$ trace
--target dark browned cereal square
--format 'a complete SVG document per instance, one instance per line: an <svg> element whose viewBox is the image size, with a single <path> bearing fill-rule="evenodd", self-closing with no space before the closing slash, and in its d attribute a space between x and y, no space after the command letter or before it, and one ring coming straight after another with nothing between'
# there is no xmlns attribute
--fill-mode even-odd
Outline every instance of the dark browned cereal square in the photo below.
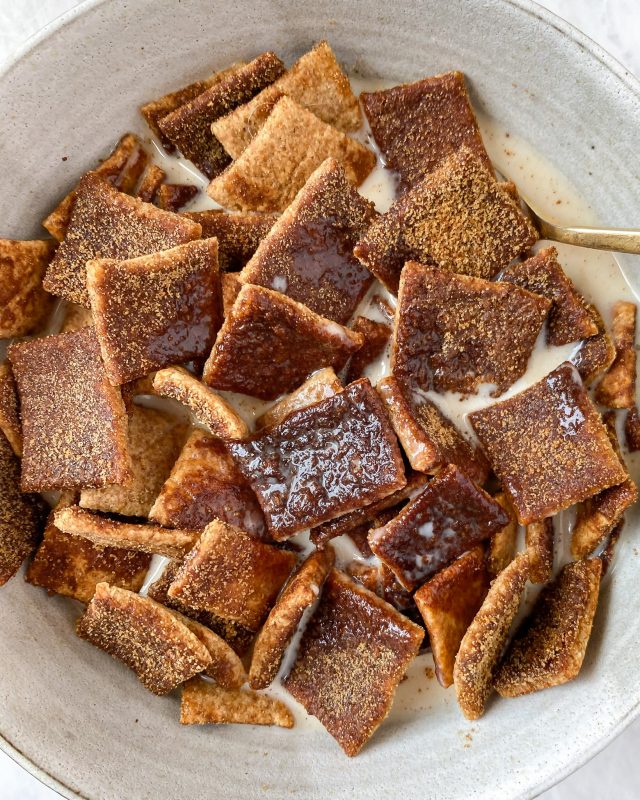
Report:
<svg viewBox="0 0 640 800"><path fill-rule="evenodd" d="M177 212L193 200L199 191L197 186L190 184L183 184L163 183L158 188L154 197L154 204L161 209L173 212Z"/></svg>

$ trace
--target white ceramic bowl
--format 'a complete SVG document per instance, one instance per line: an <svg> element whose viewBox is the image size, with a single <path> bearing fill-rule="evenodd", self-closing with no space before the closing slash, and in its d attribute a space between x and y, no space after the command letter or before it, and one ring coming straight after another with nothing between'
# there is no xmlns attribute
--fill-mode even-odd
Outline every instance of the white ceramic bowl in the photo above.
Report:
<svg viewBox="0 0 640 800"><path fill-rule="evenodd" d="M637 157L640 150L640 85L587 38L527 0L297 0L234 0L109 0L85 3L41 33L0 79L1 236L41 236L38 223L65 189L128 129L142 129L135 109L140 102L233 61L272 48L290 61L323 36L328 38L342 61L368 75L407 80L457 67L469 74L475 103L531 143L573 181L600 218L619 225L638 225ZM494 704L484 718L472 726L464 722L453 700L387 723L357 759L347 760L325 732L242 728L179 728L177 699L160 699L146 692L131 673L73 635L78 606L25 585L19 575L0 591L0 746L34 774L67 797L106 798L322 798L525 798L551 785L594 754L636 715L640 701L639 673L640 617L637 607L637 558L632 554L638 530L629 525L614 577L603 593L587 658L578 681L522 699Z"/></svg>

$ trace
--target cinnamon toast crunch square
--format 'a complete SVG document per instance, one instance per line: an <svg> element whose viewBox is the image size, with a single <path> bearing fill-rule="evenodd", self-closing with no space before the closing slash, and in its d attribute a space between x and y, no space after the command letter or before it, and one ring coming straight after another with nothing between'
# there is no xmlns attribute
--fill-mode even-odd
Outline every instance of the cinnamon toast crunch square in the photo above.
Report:
<svg viewBox="0 0 640 800"><path fill-rule="evenodd" d="M351 326L352 330L362 335L364 340L363 345L349 360L344 377L346 384L365 376L366 369L378 359L383 354L390 340L392 331L391 327L384 323L373 320L363 316L358 316Z"/></svg>
<svg viewBox="0 0 640 800"><path fill-rule="evenodd" d="M285 704L276 698L248 690L230 690L195 677L183 686L180 716L180 723L184 725L199 724L231 724L274 725L291 729L294 725L294 717Z"/></svg>
<svg viewBox="0 0 640 800"><path fill-rule="evenodd" d="M482 383L494 384L493 397L502 393L525 373L529 358L551 306L550 301L517 286L449 272L439 268L408 262L402 271L399 287L397 312L391 354L392 373L398 380L415 385L423 391L474 393Z"/></svg>
<svg viewBox="0 0 640 800"><path fill-rule="evenodd" d="M214 519L205 529L198 542L180 567L168 591L168 596L192 607L208 611L237 622L249 628L256 630L267 615L279 592L295 565L296 556L292 553L262 542L240 529Z"/></svg>
<svg viewBox="0 0 640 800"><path fill-rule="evenodd" d="M30 333L40 324L51 309L51 298L42 286L43 277L55 251L55 243L51 240L22 241L5 239L0 239L0 339L21 336Z"/></svg>
<svg viewBox="0 0 640 800"><path fill-rule="evenodd" d="M313 171L328 158L333 158L342 163L348 180L358 186L375 167L376 155L359 142L327 124L288 97L284 95L275 105L265 123L243 153L223 172L211 181L207 190L210 197L225 207L245 211L283 211L293 200Z"/></svg>
<svg viewBox="0 0 640 800"><path fill-rule="evenodd" d="M278 401L259 417L256 421L256 429L272 426L279 423L289 414L314 403L334 395L344 388L331 366L313 373L301 386Z"/></svg>
<svg viewBox="0 0 640 800"><path fill-rule="evenodd" d="M24 439L21 483L23 491L40 491L71 488L99 487L109 484L126 482L131 476L127 442L127 417L119 390L109 384L100 356L100 350L94 330L88 327L78 331L12 344L9 355L18 388Z"/></svg>
<svg viewBox="0 0 640 800"><path fill-rule="evenodd" d="M443 269L480 278L491 279L514 258L527 250L537 239L537 233L514 199L495 179L485 164L465 147L441 162L439 166L394 202L390 209L374 222L354 250L355 254L391 292L397 293L400 274L406 261L413 260L437 266Z"/></svg>
<svg viewBox="0 0 640 800"><path fill-rule="evenodd" d="M526 526L525 535L525 543L529 557L529 580L533 583L546 583L552 576L554 553L554 543L555 535L552 517L548 517L542 520L531 522Z"/></svg>
<svg viewBox="0 0 640 800"><path fill-rule="evenodd" d="M284 540L303 529L337 517L387 496L404 486L406 481L401 452L381 402L367 380L361 379L335 395L291 414L276 426L259 431L244 441L228 442L227 447L237 465L254 490L262 507L270 533L277 540Z"/></svg>
<svg viewBox="0 0 640 800"><path fill-rule="evenodd" d="M617 353L612 340L607 331L603 320L597 308L593 304L588 304L587 308L597 328L597 333L583 341L577 352L572 356L571 361L576 367L586 386L590 386L596 378L607 370L612 364Z"/></svg>
<svg viewBox="0 0 640 800"><path fill-rule="evenodd" d="M46 291L89 307L89 299L86 286L86 262L92 259L99 258L125 260L171 248L200 237L201 229L197 223L175 214L161 210L152 205L118 191L97 173L88 173L80 181L76 190L76 197L67 233L47 269L43 284Z"/></svg>
<svg viewBox="0 0 640 800"><path fill-rule="evenodd" d="M636 352L635 348L637 308L635 304L627 301L619 301L614 305L613 314L612 334L616 353L614 360L596 388L595 393L595 401L610 408L625 408L634 407L636 400Z"/></svg>
<svg viewBox="0 0 640 800"><path fill-rule="evenodd" d="M361 196L347 179L343 167L334 159L327 159L310 176L293 201L276 221L240 275L241 280L278 291L306 305L315 313L343 324L348 322L373 280L373 275L353 256L353 247L366 230L376 214L373 204Z"/></svg>
<svg viewBox="0 0 640 800"><path fill-rule="evenodd" d="M208 355L222 318L221 295L217 259L217 241L213 239L195 241L153 254L122 261L108 259L90 260L87 264L87 284L96 330L107 375L114 385L122 384L167 366Z"/></svg>
<svg viewBox="0 0 640 800"><path fill-rule="evenodd" d="M509 518L509 522L501 529L492 535L488 543L486 558L487 568L491 577L495 578L513 559L516 553L518 526L516 515L504 491L494 495L494 500L501 506Z"/></svg>
<svg viewBox="0 0 640 800"><path fill-rule="evenodd" d="M277 292L257 286L244 285L223 323L203 372L203 381L213 388L243 393L264 399L273 399L296 388L314 371L329 365L338 371L362 343L362 337L339 324L315 314L305 306Z"/></svg>
<svg viewBox="0 0 640 800"><path fill-rule="evenodd" d="M192 212L184 212L184 216L202 225L202 238L216 237L218 241L218 255L220 270L224 272L235 272L241 270L248 262L277 219L277 215L257 212L231 214L219 209L209 209L204 211Z"/></svg>
<svg viewBox="0 0 640 800"><path fill-rule="evenodd" d="M625 419L624 428L626 445L629 452L636 452L640 450L640 413L636 405L626 412Z"/></svg>
<svg viewBox="0 0 640 800"><path fill-rule="evenodd" d="M451 465L441 470L427 485L423 491L386 524L370 532L368 538L371 549L395 574L401 585L411 592L455 559L484 541L507 524L508 518L501 506L456 467Z"/></svg>
<svg viewBox="0 0 640 800"><path fill-rule="evenodd" d="M325 583L319 606L303 634L294 666L283 682L284 686L305 709L319 720L349 756L355 756L372 736L389 713L395 692L409 665L417 654L425 631L370 591L356 584L337 570L333 570Z"/></svg>
<svg viewBox="0 0 640 800"><path fill-rule="evenodd" d="M95 594L77 624L76 631L79 636L122 662L134 671L145 687L158 696L167 694L177 686L207 668L211 661L211 656L206 648L194 634L167 609L147 597L101 582L96 588Z"/></svg>
<svg viewBox="0 0 640 800"><path fill-rule="evenodd" d="M361 116L358 101L352 92L348 78L340 68L327 41L322 41L305 54L271 86L265 89L248 102L212 124L212 131L219 139L230 156L235 159L244 151L266 120L275 103L285 94L325 122L343 131L356 131L361 125Z"/></svg>
<svg viewBox="0 0 640 800"><path fill-rule="evenodd" d="M461 72L453 71L379 91L361 93L361 101L374 138L385 159L386 166L399 174L401 190L410 187L434 170L441 160L465 146L491 169L491 163L484 147L476 120L465 85L464 76Z"/></svg>
<svg viewBox="0 0 640 800"><path fill-rule="evenodd" d="M470 414L469 419L521 523L528 524L552 515L609 487L622 483L628 475L612 446L606 430L573 365L565 362L536 384L509 399Z"/></svg>
<svg viewBox="0 0 640 800"><path fill-rule="evenodd" d="M22 430L19 412L19 406L16 383L9 363L0 364L0 430L8 440L16 456L22 457Z"/></svg>
<svg viewBox="0 0 640 800"><path fill-rule="evenodd" d="M150 164L146 169L142 176L141 180L137 189L136 196L145 202L151 203L154 199L159 186L164 182L167 176L165 171L156 164Z"/></svg>

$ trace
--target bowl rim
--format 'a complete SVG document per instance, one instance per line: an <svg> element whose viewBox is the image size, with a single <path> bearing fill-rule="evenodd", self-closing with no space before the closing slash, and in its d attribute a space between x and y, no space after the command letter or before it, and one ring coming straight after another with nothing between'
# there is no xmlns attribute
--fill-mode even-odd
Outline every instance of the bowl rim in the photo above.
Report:
<svg viewBox="0 0 640 800"><path fill-rule="evenodd" d="M553 12L543 7L533 0L499 0L504 4L512 7L541 21L578 46L608 69L630 92L640 99L640 77L637 77L616 58L586 34ZM640 697L619 720L616 724L575 759L520 795L513 800L526 800L537 797L577 771L621 734L640 714ZM77 18L100 6L113 0L81 0L75 6L58 15L26 39L22 44L10 51L4 63L0 64L0 82L4 79L16 66L43 42L53 36ZM0 751L7 755L18 765L48 788L69 800L92 800L59 780L37 764L35 760L18 749L4 736L0 733Z"/></svg>

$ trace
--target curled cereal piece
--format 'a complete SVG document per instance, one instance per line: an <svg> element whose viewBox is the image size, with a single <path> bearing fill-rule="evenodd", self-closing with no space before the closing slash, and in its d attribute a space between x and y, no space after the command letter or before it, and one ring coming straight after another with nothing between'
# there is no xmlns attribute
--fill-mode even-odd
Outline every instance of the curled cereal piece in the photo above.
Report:
<svg viewBox="0 0 640 800"><path fill-rule="evenodd" d="M549 517L543 520L530 523L526 526L525 541L530 565L529 580L533 583L545 583L551 578L554 552L554 528L552 518Z"/></svg>
<svg viewBox="0 0 640 800"><path fill-rule="evenodd" d="M142 201L150 203L154 200L157 190L166 178L166 173L157 164L150 164L145 171L142 177L139 185L136 194Z"/></svg>
<svg viewBox="0 0 640 800"><path fill-rule="evenodd" d="M508 566L515 556L518 525L515 513L504 493L500 492L494 496L494 500L502 507L509 517L509 522L500 530L493 534L489 540L487 555L487 567L490 575L493 579Z"/></svg>
<svg viewBox="0 0 640 800"><path fill-rule="evenodd" d="M180 723L185 725L198 724L233 724L274 725L291 729L294 725L294 717L284 703L274 698L248 690L229 690L197 678L186 683L182 691Z"/></svg>
<svg viewBox="0 0 640 800"><path fill-rule="evenodd" d="M636 452L640 450L640 414L636 405L627 411L624 427L627 449L631 452Z"/></svg>
<svg viewBox="0 0 640 800"><path fill-rule="evenodd" d="M42 279L55 251L55 243L50 240L19 241L0 238L0 339L22 336L32 332L43 322L51 308L51 298L43 288Z"/></svg>
<svg viewBox="0 0 640 800"><path fill-rule="evenodd" d="M327 367L312 374L300 387L279 400L256 420L256 428L263 428L280 423L287 416L293 412L334 395L344 388L341 382L337 377L333 368Z"/></svg>
<svg viewBox="0 0 640 800"><path fill-rule="evenodd" d="M22 429L19 414L19 404L15 380L9 363L0 365L0 430L8 440L16 456L21 457L22 453Z"/></svg>
<svg viewBox="0 0 640 800"><path fill-rule="evenodd" d="M610 408L629 408L634 406L636 398L636 353L635 348L637 308L634 303L619 301L614 306L612 331L616 354L615 359L595 390L595 399L599 403Z"/></svg>

